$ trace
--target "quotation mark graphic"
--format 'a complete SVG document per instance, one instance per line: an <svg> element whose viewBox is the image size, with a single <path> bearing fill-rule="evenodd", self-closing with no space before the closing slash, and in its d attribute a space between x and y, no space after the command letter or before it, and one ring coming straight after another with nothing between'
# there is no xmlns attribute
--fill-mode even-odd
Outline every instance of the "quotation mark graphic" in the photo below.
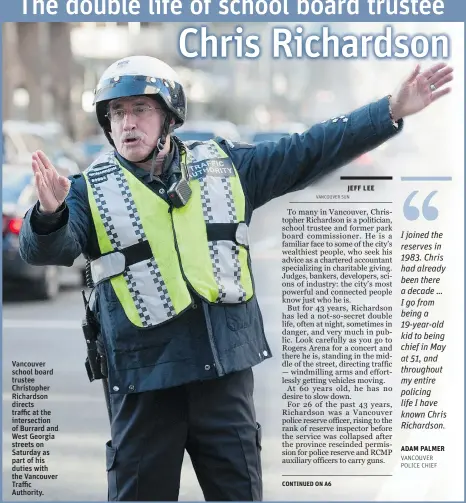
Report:
<svg viewBox="0 0 466 503"><path fill-rule="evenodd" d="M438 209L433 206L429 206L431 200L438 191L432 191L424 200L422 204L422 214L425 219L429 221L437 220L438 215ZM411 202L418 192L419 191L413 191L407 198L404 203L403 207L403 211L404 215L407 220L413 221L418 219L420 215L419 209L415 206L411 205Z"/></svg>

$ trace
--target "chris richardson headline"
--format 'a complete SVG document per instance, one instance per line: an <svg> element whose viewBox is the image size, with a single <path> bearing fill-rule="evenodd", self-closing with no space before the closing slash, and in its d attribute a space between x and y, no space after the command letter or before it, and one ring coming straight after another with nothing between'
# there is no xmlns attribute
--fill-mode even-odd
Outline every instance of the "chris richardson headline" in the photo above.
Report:
<svg viewBox="0 0 466 503"><path fill-rule="evenodd" d="M353 59L373 57L380 58L419 58L446 59L450 57L450 37L446 34L408 34L404 33L396 34L389 24L381 33L354 34L350 33L340 34L332 33L329 27L323 25L318 32L306 33L301 25L292 28L282 27L271 28L270 39L266 43L271 45L271 58L299 59L334 58L349 58ZM217 34L205 26L184 28L179 35L179 53L186 58L202 58L211 59L232 57L254 59L261 56L262 46L261 35L256 33L247 34L242 26L237 26L232 34Z"/></svg>

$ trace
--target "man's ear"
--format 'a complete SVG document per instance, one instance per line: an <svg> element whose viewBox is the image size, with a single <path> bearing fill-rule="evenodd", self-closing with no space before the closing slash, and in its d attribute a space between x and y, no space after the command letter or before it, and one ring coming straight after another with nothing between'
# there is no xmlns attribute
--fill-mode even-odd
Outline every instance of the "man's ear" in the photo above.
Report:
<svg viewBox="0 0 466 503"><path fill-rule="evenodd" d="M173 117L170 122L169 131L168 133L170 134L173 133L175 124L175 120Z"/></svg>
<svg viewBox="0 0 466 503"><path fill-rule="evenodd" d="M107 131L109 135L112 139L113 140L112 132L110 128L108 131Z"/></svg>

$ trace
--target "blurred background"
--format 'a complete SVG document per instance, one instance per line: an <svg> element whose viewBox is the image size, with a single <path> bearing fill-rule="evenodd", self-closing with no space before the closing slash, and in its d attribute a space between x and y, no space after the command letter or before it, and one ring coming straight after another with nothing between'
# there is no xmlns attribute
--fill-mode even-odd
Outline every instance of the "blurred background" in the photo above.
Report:
<svg viewBox="0 0 466 503"><path fill-rule="evenodd" d="M247 32L261 35L262 56L256 60L183 58L178 51L178 36L183 27L176 23L5 23L3 31L4 64L3 109L4 119L58 122L73 141L84 141L84 152L92 153L91 140L100 133L94 118L92 103L94 87L105 68L117 59L134 54L145 54L163 59L178 71L187 91L190 120L225 120L234 122L239 128L243 126L259 129L282 127L284 122L311 122L322 114L340 110L342 105L348 106L352 90L346 87L351 66L335 62L314 61L310 64L294 61L273 60L268 57L271 23L247 23ZM208 28L211 34L234 34L235 25L227 23L209 23ZM345 87L344 96L331 86L337 66ZM345 33L347 25L339 24L332 30ZM304 27L311 30L314 24L305 22Z"/></svg>
<svg viewBox="0 0 466 503"><path fill-rule="evenodd" d="M109 145L97 124L93 104L93 91L103 71L117 59L136 54L144 54L161 58L176 69L185 86L188 99L188 122L176 133L183 139L205 139L220 136L236 141L256 142L265 140L274 141L285 135L303 131L314 123L339 115L379 97L375 83L389 77L393 82L395 65L374 67L362 61L341 60L294 60L274 59L270 57L272 23L247 23L245 34L259 34L261 38L261 57L256 60L231 58L225 59L183 58L178 49L178 34L187 26L177 23L4 23L2 31L3 57L3 206L4 282L7 287L20 285L19 291L40 299L54 299L71 272L83 279L84 261L80 258L70 270L54 267L28 267L18 256L17 238L24 213L37 199L30 178L30 154L39 148L45 151L62 175L80 174ZM209 34L234 34L235 23L209 23ZM351 23L337 23L330 26L333 33L340 34L353 30ZM267 246L267 226L258 224L255 238ZM305 33L321 27L315 23L304 23ZM373 162L367 154L356 162L363 166ZM403 28L415 30L417 24L405 22ZM407 151L415 148L408 139L405 143ZM365 23L364 29L370 31L372 25ZM363 77L366 85L359 85Z"/></svg>
<svg viewBox="0 0 466 503"><path fill-rule="evenodd" d="M35 192L30 182L30 154L39 148L45 151L61 174L70 175L81 172L104 150L109 146L97 123L93 105L93 91L103 71L117 59L134 54L144 54L161 58L176 69L185 86L188 100L188 122L176 133L183 139L207 139L218 135L236 141L254 142L277 139L284 135L303 131L315 121L353 106L355 100L351 86L353 66L347 63L315 61L308 65L298 61L278 61L269 57L271 25L267 23L249 23L247 32L261 34L262 57L254 62L234 58L213 60L183 58L178 51L178 36L184 26L175 23L4 23L2 32L3 52L3 193L4 281L7 287L20 285L19 291L40 299L54 299L72 272L83 278L84 262L81 258L70 271L52 266L40 268L26 266L18 256L17 239L24 211L35 202ZM233 34L235 25L226 23L210 23L208 32L218 34ZM335 86L335 71L341 74L341 88ZM334 30L343 31L348 27L343 24ZM22 288L26 281L30 288Z"/></svg>
<svg viewBox="0 0 466 503"><path fill-rule="evenodd" d="M93 90L103 70L115 60L129 55L144 54L160 58L177 69L187 90L189 122L178 132L183 139L208 138L218 135L252 143L302 131L313 124L343 114L392 92L396 84L414 69L414 60L294 60L272 59L269 52L272 23L244 23L245 33L261 34L262 57L256 60L222 59L184 59L178 52L178 36L185 25L174 23L6 23L2 25L3 61L3 155L2 178L3 216L3 365L4 499L11 499L11 359L45 361L55 374L41 383L52 385L47 403L40 404L52 410L52 419L61 429L49 444L48 472L60 474L57 481L34 483L48 501L102 501L106 500L105 443L109 437L108 420L100 383L89 383L84 369L85 345L81 332L83 309L81 294L84 264L81 256L72 267L32 267L22 263L18 253L18 235L25 211L36 201L30 166L31 153L39 148L45 151L59 171L67 176L83 171L108 145L98 126L92 104ZM456 86L461 92L419 116L411 117L402 134L302 192L278 199L256 211L251 226L251 251L257 294L263 313L265 329L275 357L255 369L257 416L263 427L264 500L374 500L382 484L376 476L362 481L344 477L330 489L283 488L281 482L280 388L281 292L280 221L291 198L308 201L315 193L336 194L346 190L346 182L339 181L340 174L438 174L455 171L456 189L461 189L463 129L463 25L441 26L450 33L455 50ZM187 457L181 483L180 500L204 500ZM382 23L338 23L329 26L334 33L374 33L383 29ZM391 26L405 33L439 32L438 25L405 22ZM235 24L209 23L209 31L218 34L234 34ZM385 184L374 197L391 198L394 190ZM457 207L459 202L444 189L445 203ZM306 33L321 27L317 24L301 23ZM439 147L439 138L445 138L446 147ZM31 501L38 498L14 497L18 500ZM443 127L451 125L447 136ZM424 68L433 61L422 61Z"/></svg>

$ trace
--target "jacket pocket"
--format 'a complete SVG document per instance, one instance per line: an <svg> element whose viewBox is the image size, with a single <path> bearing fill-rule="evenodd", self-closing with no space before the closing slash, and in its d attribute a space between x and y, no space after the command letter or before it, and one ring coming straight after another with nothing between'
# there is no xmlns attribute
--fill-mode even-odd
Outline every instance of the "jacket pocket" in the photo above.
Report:
<svg viewBox="0 0 466 503"><path fill-rule="evenodd" d="M224 308L227 327L233 331L238 331L247 328L251 325L252 321L251 316L252 308L251 310L250 306L248 301L247 303L234 305L229 305Z"/></svg>

